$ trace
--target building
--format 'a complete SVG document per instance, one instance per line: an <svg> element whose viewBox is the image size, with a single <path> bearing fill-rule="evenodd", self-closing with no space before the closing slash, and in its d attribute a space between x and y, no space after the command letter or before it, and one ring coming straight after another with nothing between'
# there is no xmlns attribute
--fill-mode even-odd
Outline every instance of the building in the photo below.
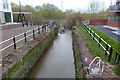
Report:
<svg viewBox="0 0 120 80"><path fill-rule="evenodd" d="M7 23L13 23L13 18L11 6L11 2L8 0L0 0L0 24Z"/></svg>
<svg viewBox="0 0 120 80"><path fill-rule="evenodd" d="M107 22L107 26L116 27L120 27L120 0L117 0L115 5L111 5L110 8L109 17Z"/></svg>

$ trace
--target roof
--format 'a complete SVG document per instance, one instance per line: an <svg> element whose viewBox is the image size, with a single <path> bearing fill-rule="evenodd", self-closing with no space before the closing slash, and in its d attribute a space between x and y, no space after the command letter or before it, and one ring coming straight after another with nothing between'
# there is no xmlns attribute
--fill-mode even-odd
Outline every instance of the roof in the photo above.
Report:
<svg viewBox="0 0 120 80"><path fill-rule="evenodd" d="M14 14L21 14L19 13L24 14L33 14L30 12L11 12Z"/></svg>

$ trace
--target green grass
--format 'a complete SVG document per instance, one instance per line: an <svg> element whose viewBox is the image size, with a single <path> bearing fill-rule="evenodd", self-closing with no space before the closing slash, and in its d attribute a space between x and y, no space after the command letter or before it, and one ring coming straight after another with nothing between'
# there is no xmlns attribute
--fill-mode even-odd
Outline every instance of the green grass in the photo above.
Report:
<svg viewBox="0 0 120 80"><path fill-rule="evenodd" d="M99 47L98 43L94 40L93 39L90 35L91 34L87 33L85 29L81 26L79 28L79 32L84 39L86 40L86 44L88 47L90 52L92 52L94 57L99 56L100 57L105 61L109 60L105 57L103 57L103 56L105 52L101 47Z"/></svg>
<svg viewBox="0 0 120 80"><path fill-rule="evenodd" d="M76 78L79 80L82 80L80 79L85 78L85 76L83 68L83 64L81 63L80 56L80 51L78 45L77 40L74 34L74 32L72 36L73 40L73 45L74 57L74 61L76 74Z"/></svg>
<svg viewBox="0 0 120 80"><path fill-rule="evenodd" d="M90 28L95 32L102 38L115 49L119 52L120 52L120 45L119 47L120 43L115 40L112 38L101 32L92 27L88 25L89 29Z"/></svg>
<svg viewBox="0 0 120 80"><path fill-rule="evenodd" d="M119 76L120 76L120 67L115 67L115 71L114 69L115 73L116 74Z"/></svg>
<svg viewBox="0 0 120 80"><path fill-rule="evenodd" d="M79 26L79 32L81 35L86 41L86 45L88 46L89 50L93 55L93 57L95 57L97 56L101 57L103 61L108 62L108 55L105 56L105 51L100 47L99 47L98 43L94 40L93 39L90 35L90 34L86 32L86 30L82 27L84 26ZM111 45L115 47L115 49L117 49L119 48L115 46L118 46L118 42L117 42L111 38L100 32L99 31L97 32L98 31L92 28L95 32L101 36L102 36L102 37L107 43L109 41L110 45L113 44ZM119 67L115 69L115 72L118 76L120 73L118 70L120 67ZM114 64L115 65L116 64L111 58L110 64ZM107 38L108 40L106 40ZM91 27L90 26L90 28L91 28ZM110 43L110 41L111 41L111 42ZM115 42L115 43L114 44L114 42Z"/></svg>

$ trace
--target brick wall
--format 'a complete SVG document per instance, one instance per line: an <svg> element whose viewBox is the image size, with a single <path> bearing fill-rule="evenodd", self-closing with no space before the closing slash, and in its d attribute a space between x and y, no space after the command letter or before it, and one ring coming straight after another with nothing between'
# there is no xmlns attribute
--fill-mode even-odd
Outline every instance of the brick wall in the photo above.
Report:
<svg viewBox="0 0 120 80"><path fill-rule="evenodd" d="M1 26L0 26L3 30L8 29L16 28L21 27L22 27L22 24L20 23L16 24L5 24Z"/></svg>
<svg viewBox="0 0 120 80"><path fill-rule="evenodd" d="M90 19L89 24L92 25L106 25L107 23L107 19Z"/></svg>
<svg viewBox="0 0 120 80"><path fill-rule="evenodd" d="M115 27L119 27L120 29L120 21L116 21L108 20L107 22L107 26Z"/></svg>

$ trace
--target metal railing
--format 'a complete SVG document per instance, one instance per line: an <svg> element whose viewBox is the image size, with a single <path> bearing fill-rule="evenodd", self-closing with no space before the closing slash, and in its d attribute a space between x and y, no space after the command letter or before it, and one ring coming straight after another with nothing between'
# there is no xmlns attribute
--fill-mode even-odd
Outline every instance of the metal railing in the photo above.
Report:
<svg viewBox="0 0 120 80"><path fill-rule="evenodd" d="M82 24L84 28L93 38L93 40L95 40L99 45L99 47L100 45L105 52L105 55L108 55L108 62L112 61L110 60L112 59L119 67L120 65L120 53L109 44L96 33L86 25L84 23Z"/></svg>
<svg viewBox="0 0 120 80"><path fill-rule="evenodd" d="M0 48L0 52L1 52L12 46L13 46L13 49L17 49L16 45L17 47L17 43L19 43L19 42L24 40L25 44L27 42L27 38L31 36L32 36L33 40L36 36L36 34L40 34L39 35L43 32L49 31L49 27L50 28L56 24L56 23L52 21L46 24L36 28L28 31L15 36L1 42L0 41L0 46L1 44L2 48ZM8 42L9 44L3 47L4 44L7 44ZM16 39L19 37L21 39Z"/></svg>

